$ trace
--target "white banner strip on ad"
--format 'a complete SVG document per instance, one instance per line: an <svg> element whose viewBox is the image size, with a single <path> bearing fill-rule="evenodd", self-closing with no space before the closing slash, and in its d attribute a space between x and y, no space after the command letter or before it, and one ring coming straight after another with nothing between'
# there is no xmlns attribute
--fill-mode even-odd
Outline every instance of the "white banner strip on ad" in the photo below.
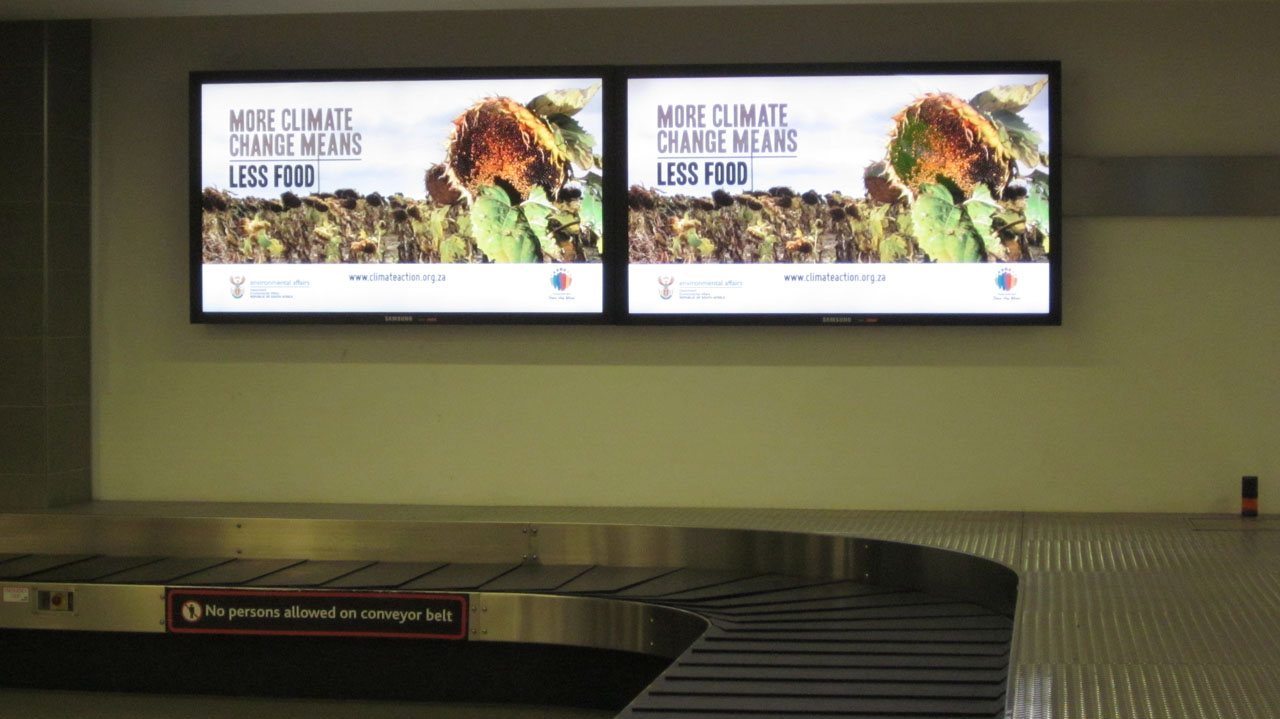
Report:
<svg viewBox="0 0 1280 719"><path fill-rule="evenodd" d="M630 312L638 314L1043 314L1049 313L1050 267L1047 263L1024 264L968 263L954 264L635 264L628 267Z"/></svg>
<svg viewBox="0 0 1280 719"><path fill-rule="evenodd" d="M590 313L603 311L603 272L601 264L204 264L203 269L203 309L207 312L250 313L262 312L401 313Z"/></svg>

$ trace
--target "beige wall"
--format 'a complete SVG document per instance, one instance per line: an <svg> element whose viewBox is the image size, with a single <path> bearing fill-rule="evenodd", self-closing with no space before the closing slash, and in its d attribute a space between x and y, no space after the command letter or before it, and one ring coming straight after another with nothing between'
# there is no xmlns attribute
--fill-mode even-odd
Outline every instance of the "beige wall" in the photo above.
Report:
<svg viewBox="0 0 1280 719"><path fill-rule="evenodd" d="M1213 3L862 6L104 21L95 25L94 470L97 499L1046 510L1233 511L1241 474L1262 474L1263 509L1280 491L1280 298L1280 219L1068 219L1065 224L1064 325L1058 328L196 327L187 323L186 72L196 69L423 65L1058 58L1064 62L1064 146L1071 156L1279 154L1280 4Z"/></svg>

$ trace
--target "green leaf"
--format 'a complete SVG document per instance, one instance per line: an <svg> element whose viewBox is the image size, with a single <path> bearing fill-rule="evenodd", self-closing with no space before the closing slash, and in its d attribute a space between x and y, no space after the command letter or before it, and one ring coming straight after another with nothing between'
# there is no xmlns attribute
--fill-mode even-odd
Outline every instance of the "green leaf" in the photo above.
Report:
<svg viewBox="0 0 1280 719"><path fill-rule="evenodd" d="M581 89L566 89L556 90L537 96L526 105L529 110L544 117L549 117L553 115L561 115L570 116L585 108L602 85L598 82L587 88Z"/></svg>
<svg viewBox="0 0 1280 719"><path fill-rule="evenodd" d="M466 258L466 243L460 238L456 236L452 236L440 242L439 247L440 258L442 263L449 263L458 262Z"/></svg>
<svg viewBox="0 0 1280 719"><path fill-rule="evenodd" d="M539 242L544 254L558 256L560 252L553 233L549 231L548 222L558 211L547 196L544 188L536 185L531 190L528 197L518 208Z"/></svg>
<svg viewBox="0 0 1280 719"><path fill-rule="evenodd" d="M896 233L881 240L879 244L879 253L881 261L886 263L897 262L909 258L909 248L906 238Z"/></svg>
<svg viewBox="0 0 1280 719"><path fill-rule="evenodd" d="M479 189L476 201L472 208L472 231L479 249L493 262L525 263L539 261L539 242L530 226L518 208L512 206L505 190L495 186L486 186Z"/></svg>
<svg viewBox="0 0 1280 719"><path fill-rule="evenodd" d="M583 183L583 190L580 202L579 217L580 223L598 237L603 237L602 177L596 173L589 173Z"/></svg>
<svg viewBox="0 0 1280 719"><path fill-rule="evenodd" d="M548 120L558 141L565 153L572 162L584 170L590 170L597 166L593 150L595 143L594 137L584 129L572 118L566 115L560 114L550 116Z"/></svg>
<svg viewBox="0 0 1280 719"><path fill-rule="evenodd" d="M1046 85L1048 80L1046 78L1030 85L1013 85L997 86L980 93L970 100L970 105L979 110L989 113L1004 111L1014 113L1019 112L1030 104Z"/></svg>
<svg viewBox="0 0 1280 719"><path fill-rule="evenodd" d="M716 248L714 242L707 238L702 237L693 230L690 230L685 233L684 238L687 244L696 251L698 255L704 258L709 257L714 254Z"/></svg>
<svg viewBox="0 0 1280 719"><path fill-rule="evenodd" d="M447 215L452 206L441 206L433 209L429 214L428 221L433 241L437 246L446 236L446 227Z"/></svg>
<svg viewBox="0 0 1280 719"><path fill-rule="evenodd" d="M984 243L981 236L961 206L955 205L950 190L940 185L929 183L920 187L919 196L912 208L911 215L917 241L923 251L937 262L974 262L982 260Z"/></svg>
<svg viewBox="0 0 1280 719"><path fill-rule="evenodd" d="M866 214L866 225L874 242L880 242L884 237L889 205L882 204L878 204L869 208Z"/></svg>
<svg viewBox="0 0 1280 719"><path fill-rule="evenodd" d="M964 211L980 237L988 254L1004 257L1005 251L998 231L993 228L993 221L1003 209L992 197L988 188L985 184L979 183L975 188L972 197L963 204Z"/></svg>
<svg viewBox="0 0 1280 719"><path fill-rule="evenodd" d="M1029 167L1035 167L1041 164L1041 158L1040 145L1043 140L1042 136L1020 116L1014 113L1002 111L991 113L991 117L1003 131L1003 136L1007 136L1007 145L1014 153L1018 160Z"/></svg>
<svg viewBox="0 0 1280 719"><path fill-rule="evenodd" d="M1043 236L1044 249L1049 252L1049 238L1051 233L1049 209L1049 176L1042 172L1036 172L1032 174L1027 196L1025 216L1028 224L1036 227Z"/></svg>

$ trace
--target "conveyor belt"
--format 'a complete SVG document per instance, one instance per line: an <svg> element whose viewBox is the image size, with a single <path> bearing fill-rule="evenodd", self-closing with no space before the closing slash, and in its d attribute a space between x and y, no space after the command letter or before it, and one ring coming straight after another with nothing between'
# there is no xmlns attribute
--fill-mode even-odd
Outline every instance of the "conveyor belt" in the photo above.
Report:
<svg viewBox="0 0 1280 719"><path fill-rule="evenodd" d="M845 581L823 582L772 575L745 578L648 598L653 601L689 609L709 618L713 627L624 710L620 716L660 716L675 719L736 716L954 717L998 717L1003 715L1012 620L972 604L952 602L931 595ZM643 584L631 593L643 598Z"/></svg>
<svg viewBox="0 0 1280 719"><path fill-rule="evenodd" d="M623 710L620 717L658 716L675 719L745 716L756 718L809 716L911 719L1001 717L1004 713L1012 623L1008 617L978 605L927 593L844 580L817 579L756 572L663 567L331 560L145 557L86 555L0 554L0 578L9 582L90 585L137 585L303 589L375 588L408 591L475 591L586 595L672 607L699 614L709 622L709 629Z"/></svg>

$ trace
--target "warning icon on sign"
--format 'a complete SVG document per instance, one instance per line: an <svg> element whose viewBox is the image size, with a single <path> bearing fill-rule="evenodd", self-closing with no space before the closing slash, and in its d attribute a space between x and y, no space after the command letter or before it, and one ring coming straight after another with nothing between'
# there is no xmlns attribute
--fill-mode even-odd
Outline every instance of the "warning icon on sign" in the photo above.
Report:
<svg viewBox="0 0 1280 719"><path fill-rule="evenodd" d="M187 622L194 623L200 621L204 613L203 608L199 602L190 600L183 603L181 607L181 615Z"/></svg>

